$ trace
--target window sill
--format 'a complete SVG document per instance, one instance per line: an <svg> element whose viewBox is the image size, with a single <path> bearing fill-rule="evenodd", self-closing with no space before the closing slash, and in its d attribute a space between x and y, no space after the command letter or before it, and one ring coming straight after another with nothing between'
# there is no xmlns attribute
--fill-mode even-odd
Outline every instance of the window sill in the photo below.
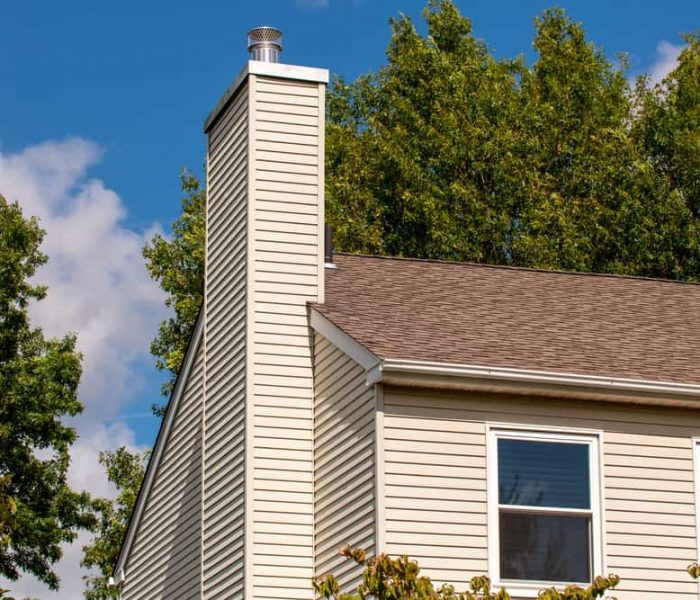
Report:
<svg viewBox="0 0 700 600"><path fill-rule="evenodd" d="M537 598L540 591L553 587L558 590L562 590L569 585L577 585L585 588L592 584L588 583L576 583L554 582L536 582L532 583L522 582L501 582L493 580L492 583L492 590L496 592L504 587L513 600Z"/></svg>

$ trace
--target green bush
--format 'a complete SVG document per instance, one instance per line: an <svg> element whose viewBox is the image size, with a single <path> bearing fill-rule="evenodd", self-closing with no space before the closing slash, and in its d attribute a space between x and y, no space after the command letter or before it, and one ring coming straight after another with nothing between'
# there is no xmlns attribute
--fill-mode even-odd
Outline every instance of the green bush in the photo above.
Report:
<svg viewBox="0 0 700 600"><path fill-rule="evenodd" d="M436 588L430 578L420 575L420 569L417 563L404 555L397 558L392 558L385 554L368 558L363 550L347 547L340 551L342 555L363 567L362 582L354 593L341 593L339 584L333 574L314 579L313 586L316 594L322 598L333 600L363 600L369 598L380 600L510 600L510 596L505 589L492 590L490 579L486 576L473 577L469 583L469 591L457 592L452 585L446 585ZM562 590L551 588L541 590L538 596L539 600L592 600L599 598L619 583L619 578L614 574L607 577L596 577L593 583L586 588L571 585Z"/></svg>

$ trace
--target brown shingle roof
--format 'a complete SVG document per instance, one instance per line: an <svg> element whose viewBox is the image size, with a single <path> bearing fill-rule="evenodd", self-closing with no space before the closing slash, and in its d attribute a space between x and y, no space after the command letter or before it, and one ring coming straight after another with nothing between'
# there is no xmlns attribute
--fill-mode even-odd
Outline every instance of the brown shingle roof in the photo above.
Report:
<svg viewBox="0 0 700 600"><path fill-rule="evenodd" d="M335 254L336 269L326 269L326 302L315 309L380 358L414 360L536 370L693 384L700 384L700 285L639 278L553 272L467 264Z"/></svg>

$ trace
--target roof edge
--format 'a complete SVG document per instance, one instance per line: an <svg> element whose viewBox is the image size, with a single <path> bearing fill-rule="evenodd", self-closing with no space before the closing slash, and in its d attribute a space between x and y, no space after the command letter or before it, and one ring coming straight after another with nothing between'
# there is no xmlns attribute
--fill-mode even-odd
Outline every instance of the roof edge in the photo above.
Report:
<svg viewBox="0 0 700 600"><path fill-rule="evenodd" d="M125 566L141 519L144 511L146 502L161 460L163 452L173 426L178 407L188 379L204 329L204 311L201 309L192 334L184 360L177 377L156 441L136 502L114 570L116 584L122 583L125 578Z"/></svg>
<svg viewBox="0 0 700 600"><path fill-rule="evenodd" d="M367 384L386 383L399 385L426 386L478 389L514 393L534 393L601 400L607 400L646 404L700 408L700 385L648 380L622 378L509 368L409 360L385 359L367 372Z"/></svg>
<svg viewBox="0 0 700 600"><path fill-rule="evenodd" d="M651 282L674 285L679 284L700 287L700 281L675 279L649 276L617 273L586 271L579 271L508 265L459 260L419 258L404 256L380 255L335 251L334 255L386 261L393 261L411 263L423 263L462 267L470 267L482 269L499 270L567 276L577 276L595 278L606 278L616 280L629 280L643 282Z"/></svg>
<svg viewBox="0 0 700 600"><path fill-rule="evenodd" d="M331 343L361 366L368 372L381 364L381 360L369 350L323 315L315 310L313 306L310 306L310 326L318 333L322 335Z"/></svg>

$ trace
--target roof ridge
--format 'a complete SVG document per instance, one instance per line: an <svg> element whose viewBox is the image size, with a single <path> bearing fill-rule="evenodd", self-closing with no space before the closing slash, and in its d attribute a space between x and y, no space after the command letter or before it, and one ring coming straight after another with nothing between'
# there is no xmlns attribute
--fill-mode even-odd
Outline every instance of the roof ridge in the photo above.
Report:
<svg viewBox="0 0 700 600"><path fill-rule="evenodd" d="M344 252L334 252L334 255L402 262L412 262L434 264L441 264L453 266L466 266L486 269L518 271L556 275L619 279L627 279L635 281L646 281L673 285L680 284L694 286L700 286L700 281L693 281L644 276L609 273L600 273L584 271L571 271L507 265L502 265L464 261L453 261L442 259L429 259L419 258Z"/></svg>

